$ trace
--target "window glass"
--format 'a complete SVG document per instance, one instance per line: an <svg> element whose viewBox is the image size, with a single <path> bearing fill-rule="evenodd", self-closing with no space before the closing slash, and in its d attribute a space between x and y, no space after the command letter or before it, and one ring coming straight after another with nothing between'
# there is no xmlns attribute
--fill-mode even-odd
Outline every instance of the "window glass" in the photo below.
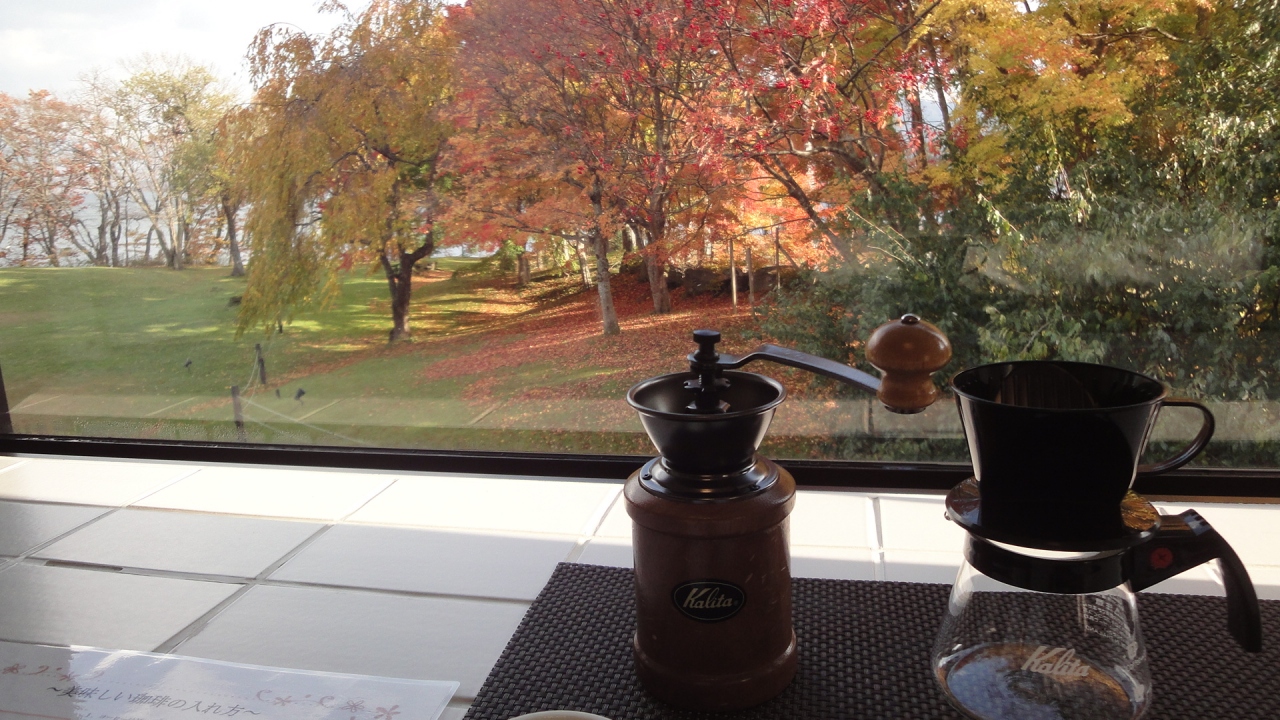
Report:
<svg viewBox="0 0 1280 720"><path fill-rule="evenodd" d="M878 0L472 0L464 5L419 0L136 2L10 4L0 24L0 371L15 434L564 453L652 454L625 392L640 379L685 369L694 328L720 329L724 353L773 342L872 371L863 346L880 323L913 312L947 332L956 354L937 382L968 366L1012 359L1064 359L1113 364L1146 373L1213 408L1219 429L1200 465L1277 467L1280 289L1280 1ZM763 451L776 458L967 461L955 405L945 399L918 416L887 413L870 395L803 372L758 362L747 369L779 377L789 389ZM1197 431L1194 410L1168 409L1155 432L1149 459L1171 454Z"/></svg>

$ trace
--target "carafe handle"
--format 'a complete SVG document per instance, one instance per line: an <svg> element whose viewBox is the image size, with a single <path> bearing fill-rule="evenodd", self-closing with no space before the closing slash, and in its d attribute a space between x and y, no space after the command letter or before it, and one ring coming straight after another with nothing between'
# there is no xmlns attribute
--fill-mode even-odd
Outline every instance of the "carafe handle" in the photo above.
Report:
<svg viewBox="0 0 1280 720"><path fill-rule="evenodd" d="M1147 476L1161 474L1181 467L1189 462L1199 454L1211 439L1215 429L1215 421L1211 411L1204 405L1188 398L1174 397L1161 400L1161 406L1186 407L1194 407L1202 413L1203 419L1202 427L1190 444L1175 457L1160 463L1139 465L1137 469L1137 476Z"/></svg>
<svg viewBox="0 0 1280 720"><path fill-rule="evenodd" d="M1192 509L1177 515L1161 515L1162 525L1153 538L1129 550L1127 575L1134 590L1142 590L1211 560L1217 560L1222 573L1226 595L1228 629L1243 649L1249 652L1260 652L1262 640L1261 616L1256 593L1246 569L1236 553L1219 533L1201 516Z"/></svg>

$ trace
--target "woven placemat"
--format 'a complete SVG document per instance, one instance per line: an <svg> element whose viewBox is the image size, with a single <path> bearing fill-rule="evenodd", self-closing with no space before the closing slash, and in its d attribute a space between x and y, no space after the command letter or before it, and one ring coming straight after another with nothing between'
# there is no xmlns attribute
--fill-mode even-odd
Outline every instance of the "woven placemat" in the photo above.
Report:
<svg viewBox="0 0 1280 720"><path fill-rule="evenodd" d="M465 716L469 720L503 720L540 710L569 709L598 714L616 720L747 720L960 719L933 682L928 658L949 594L948 585L807 579L794 579L794 621L802 657L796 680L777 698L750 710L733 713L700 713L677 710L648 697L635 678L631 650L634 619L633 575L630 570L578 564L561 564L530 608ZM1225 601L1214 597L1141 594L1140 612L1155 682L1153 706L1143 720L1280 719L1280 602L1263 601L1264 653L1251 655L1240 650L1225 630Z"/></svg>

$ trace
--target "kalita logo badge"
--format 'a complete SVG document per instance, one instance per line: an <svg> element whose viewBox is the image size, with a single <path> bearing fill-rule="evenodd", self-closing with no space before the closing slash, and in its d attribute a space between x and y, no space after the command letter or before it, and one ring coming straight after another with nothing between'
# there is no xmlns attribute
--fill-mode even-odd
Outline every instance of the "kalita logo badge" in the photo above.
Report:
<svg viewBox="0 0 1280 720"><path fill-rule="evenodd" d="M673 604L686 616L702 622L717 622L729 619L738 613L745 604L745 592L737 586L727 582L712 580L685 582L672 591Z"/></svg>

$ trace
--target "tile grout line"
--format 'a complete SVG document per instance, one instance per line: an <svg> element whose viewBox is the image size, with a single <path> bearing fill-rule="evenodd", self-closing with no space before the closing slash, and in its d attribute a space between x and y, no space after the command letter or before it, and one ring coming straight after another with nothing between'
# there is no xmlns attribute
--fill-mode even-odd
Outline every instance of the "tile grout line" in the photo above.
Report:
<svg viewBox="0 0 1280 720"><path fill-rule="evenodd" d="M163 569L129 566L110 565L98 563L50 558L28 558L25 562L33 565L40 564L46 567L70 569L126 575L198 582L209 582L221 584L243 584L252 580L243 576L168 570Z"/></svg>
<svg viewBox="0 0 1280 720"><path fill-rule="evenodd" d="M878 581L884 581L886 576L883 537L882 519L879 495L869 496L868 511L870 525L872 548L873 578Z"/></svg>
<svg viewBox="0 0 1280 720"><path fill-rule="evenodd" d="M513 604L527 606L532 602L532 598L508 598L438 592L431 592L334 584L317 582L266 579L256 584L261 587L272 587L302 589L317 589L360 592L399 597L453 600L509 605Z"/></svg>
<svg viewBox="0 0 1280 720"><path fill-rule="evenodd" d="M16 461L17 462L0 467L0 475L10 470L23 465L28 462L28 458L21 458L15 457ZM0 456L1 457L13 457L15 456Z"/></svg>
<svg viewBox="0 0 1280 720"><path fill-rule="evenodd" d="M144 493L121 506L121 509L134 506L138 503L182 481L190 478L199 473L205 467L199 466L186 473L178 476L169 482Z"/></svg>
<svg viewBox="0 0 1280 720"><path fill-rule="evenodd" d="M222 601L201 615L155 648L152 652L161 653L171 653L180 646L200 633L218 616L254 588L262 585L268 577L294 557L312 544L334 526L331 522L318 529L314 533L267 567Z"/></svg>
<svg viewBox="0 0 1280 720"><path fill-rule="evenodd" d="M13 565L29 559L40 560L31 556L46 549L52 545L122 510L143 499L199 472L200 468L196 468L190 472L181 475L149 492L144 493L124 505L110 506L97 505L96 507L107 507L106 511L53 538L28 549L16 558Z"/></svg>
<svg viewBox="0 0 1280 720"><path fill-rule="evenodd" d="M331 525L343 523L370 504L379 497L400 481L401 477L392 477L388 483L382 488L373 494L358 506L349 512L334 520L330 523Z"/></svg>

